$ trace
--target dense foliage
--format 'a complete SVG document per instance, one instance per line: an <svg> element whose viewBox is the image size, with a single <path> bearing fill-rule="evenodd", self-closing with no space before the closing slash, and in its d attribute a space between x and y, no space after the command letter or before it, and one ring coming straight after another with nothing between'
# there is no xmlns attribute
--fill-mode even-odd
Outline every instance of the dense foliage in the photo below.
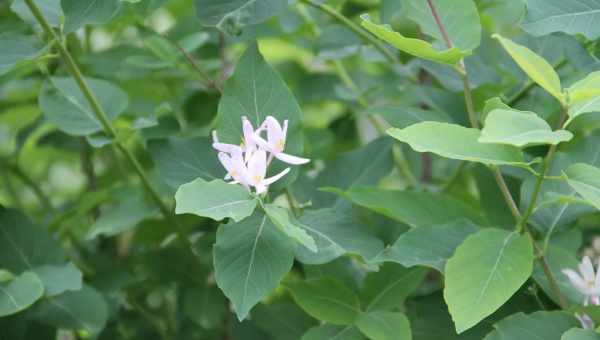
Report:
<svg viewBox="0 0 600 340"><path fill-rule="evenodd" d="M600 221L600 117L599 2L595 0L3 0L0 4L0 340L86 339L355 340L472 340L575 340L600 339L600 274L594 270L600 253L600 240L594 237Z"/></svg>

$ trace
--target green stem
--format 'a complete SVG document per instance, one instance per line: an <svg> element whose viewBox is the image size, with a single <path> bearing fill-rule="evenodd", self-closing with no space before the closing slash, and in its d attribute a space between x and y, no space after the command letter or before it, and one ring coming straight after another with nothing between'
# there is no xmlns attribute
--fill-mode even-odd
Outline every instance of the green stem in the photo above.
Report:
<svg viewBox="0 0 600 340"><path fill-rule="evenodd" d="M297 201L292 192L287 188L284 191L287 200L295 217L297 217L301 215L301 210Z"/></svg>
<svg viewBox="0 0 600 340"><path fill-rule="evenodd" d="M521 229L525 230L538 254L543 270L552 290L557 297L561 308L565 310L568 306L565 298L561 292L556 279L553 274L547 261L533 237L532 233L523 224ZM460 61L457 69L463 80L464 92L465 99L470 121L473 128L479 128L474 109L473 100L468 79L468 74L464 64L464 59ZM510 209L518 225L524 220L513 198L499 169L495 167L494 172L494 176L506 202ZM443 24L439 18L435 6L431 0L427 0L428 4L445 41L450 49L452 44L447 34ZM562 126L564 119L561 118L560 126ZM566 109L562 112L566 115ZM554 151L550 150L553 156ZM540 180L543 180L543 173Z"/></svg>
<svg viewBox="0 0 600 340"><path fill-rule="evenodd" d="M355 33L361 38L365 41L371 44L385 56L390 62L395 63L400 63L398 57L385 47L385 45L378 40L373 36L361 27L331 7L325 4L321 4L314 0L299 0L329 15L335 19L339 22L347 27Z"/></svg>
<svg viewBox="0 0 600 340"><path fill-rule="evenodd" d="M42 27L46 34L52 37L56 43L59 53L64 61L69 72L74 79L81 90L93 111L95 116L101 124L105 133L114 140L117 147L125 156L141 180L143 185L157 205L164 216L175 228L181 242L191 251L191 243L185 234L183 230L167 206L162 200L159 194L153 187L145 171L131 151L127 149L123 142L117 138L117 134L109 119L85 80L79 68L64 44L49 24L33 0L25 0L25 2L36 19Z"/></svg>

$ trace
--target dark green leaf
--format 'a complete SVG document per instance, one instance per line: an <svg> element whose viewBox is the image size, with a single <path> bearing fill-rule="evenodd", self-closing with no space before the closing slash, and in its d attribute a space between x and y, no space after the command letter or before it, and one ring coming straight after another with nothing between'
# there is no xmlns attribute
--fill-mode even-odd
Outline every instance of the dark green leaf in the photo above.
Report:
<svg viewBox="0 0 600 340"><path fill-rule="evenodd" d="M400 265L393 263L386 263L380 267L379 271L370 273L366 276L361 294L361 298L365 307L367 312L378 310L391 310L402 306L406 298L417 289L424 279L428 271L424 268L415 268L407 269Z"/></svg>
<svg viewBox="0 0 600 340"><path fill-rule="evenodd" d="M374 340L394 340L399 339L408 340L412 340L411 328L408 320L404 314L395 312L381 311L373 311L375 312L364 313L357 319L356 323L360 331L371 339Z"/></svg>
<svg viewBox="0 0 600 340"><path fill-rule="evenodd" d="M487 335L483 340L513 340L517 339L540 340L560 340L563 333L568 330L578 325L577 320L569 314L558 311L550 312L540 311L528 315L521 313L517 313L502 320L494 325L495 330Z"/></svg>
<svg viewBox="0 0 600 340"><path fill-rule="evenodd" d="M592 23L598 19L598 14L600 11L600 3L593 0L562 1L558 0L526 0L527 14L521 25L528 33L537 36L541 36L556 32L564 32L571 35L582 34L590 40L594 40L600 37L600 29Z"/></svg>
<svg viewBox="0 0 600 340"><path fill-rule="evenodd" d="M53 296L61 294L66 291L76 291L82 289L82 273L73 263L69 263L62 266L43 266L35 268L34 271L42 282L44 286L44 294L47 296Z"/></svg>
<svg viewBox="0 0 600 340"><path fill-rule="evenodd" d="M108 22L116 13L120 5L120 0L61 0L61 4L65 18L65 25L64 29L67 33L76 31L79 28L89 24L102 24Z"/></svg>

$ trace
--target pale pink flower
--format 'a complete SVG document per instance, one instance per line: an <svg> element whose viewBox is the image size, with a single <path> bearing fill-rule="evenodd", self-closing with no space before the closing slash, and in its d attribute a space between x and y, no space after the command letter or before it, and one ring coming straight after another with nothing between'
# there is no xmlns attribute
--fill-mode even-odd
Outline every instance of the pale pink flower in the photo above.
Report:
<svg viewBox="0 0 600 340"><path fill-rule="evenodd" d="M567 276L574 287L585 296L584 305L591 303L595 305L600 305L600 269L596 272L591 260L588 256L584 256L581 263L579 265L579 272L571 269L563 269L562 272Z"/></svg>
<svg viewBox="0 0 600 340"><path fill-rule="evenodd" d="M283 153L287 136L288 120L284 120L283 127L280 124L273 116L267 116L265 120L258 131L254 136L254 141L257 145L271 153L276 158L286 163L296 165L308 163L309 159L299 157ZM265 141L259 134L265 129L267 133L267 140Z"/></svg>
<svg viewBox="0 0 600 340"><path fill-rule="evenodd" d="M266 192L268 188L268 186L281 178L287 174L290 170L290 168L286 168L278 174L269 178L265 178L267 170L267 156L265 150L259 149L254 152L248 162L248 167L247 165L248 172L249 184L255 188L257 194L260 194Z"/></svg>

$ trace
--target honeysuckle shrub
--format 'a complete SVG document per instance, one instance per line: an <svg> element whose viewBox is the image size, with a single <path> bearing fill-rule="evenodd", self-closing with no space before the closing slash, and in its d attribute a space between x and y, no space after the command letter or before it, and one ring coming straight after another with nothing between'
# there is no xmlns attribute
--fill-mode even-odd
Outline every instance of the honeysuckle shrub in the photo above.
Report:
<svg viewBox="0 0 600 340"><path fill-rule="evenodd" d="M0 6L0 339L295 340L480 340L599 340L600 310L600 238L595 237L600 223L600 122L599 1L587 0L1 0Z"/></svg>

